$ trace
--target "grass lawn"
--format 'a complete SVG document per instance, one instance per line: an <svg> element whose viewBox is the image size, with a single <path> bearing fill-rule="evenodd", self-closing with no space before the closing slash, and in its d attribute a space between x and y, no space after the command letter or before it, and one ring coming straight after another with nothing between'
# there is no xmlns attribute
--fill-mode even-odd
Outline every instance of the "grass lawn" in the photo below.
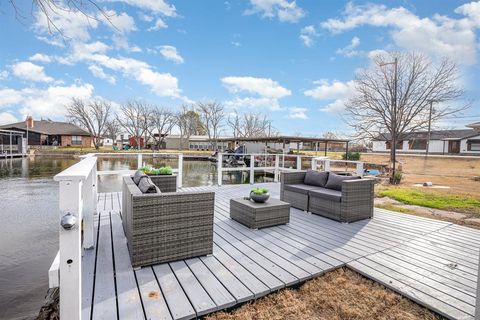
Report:
<svg viewBox="0 0 480 320"><path fill-rule="evenodd" d="M205 318L209 320L235 320L240 319L245 320L264 319L268 320L279 319L327 319L331 320L350 319L399 319L403 320L418 319L441 319L436 315L428 310L382 286L346 268L340 268L305 283L298 289L284 289L229 312L220 311Z"/></svg>
<svg viewBox="0 0 480 320"><path fill-rule="evenodd" d="M426 207L444 210L480 214L480 199L472 196L452 194L448 191L435 189L425 190L420 190L416 188L398 187L381 187L376 190L376 195L380 197L386 196L406 204L416 205Z"/></svg>

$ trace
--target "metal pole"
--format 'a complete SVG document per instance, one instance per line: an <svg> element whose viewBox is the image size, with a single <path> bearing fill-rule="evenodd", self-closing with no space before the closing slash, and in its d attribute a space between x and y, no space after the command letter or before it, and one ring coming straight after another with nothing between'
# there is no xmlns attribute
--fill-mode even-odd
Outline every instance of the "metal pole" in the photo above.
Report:
<svg viewBox="0 0 480 320"><path fill-rule="evenodd" d="M433 105L433 100L430 100L429 118L428 123L428 130L426 146L426 156L428 156L429 152L429 144L431 136L431 120Z"/></svg>

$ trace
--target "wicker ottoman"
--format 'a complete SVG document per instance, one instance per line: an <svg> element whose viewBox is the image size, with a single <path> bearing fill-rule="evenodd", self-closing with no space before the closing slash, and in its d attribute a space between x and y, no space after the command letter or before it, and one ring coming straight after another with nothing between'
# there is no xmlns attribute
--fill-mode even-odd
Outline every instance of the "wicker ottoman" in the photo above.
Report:
<svg viewBox="0 0 480 320"><path fill-rule="evenodd" d="M256 203L252 201L239 198L239 199L230 199L230 217L248 227L256 229L289 223L290 211L290 204L276 199L270 199L265 203Z"/></svg>

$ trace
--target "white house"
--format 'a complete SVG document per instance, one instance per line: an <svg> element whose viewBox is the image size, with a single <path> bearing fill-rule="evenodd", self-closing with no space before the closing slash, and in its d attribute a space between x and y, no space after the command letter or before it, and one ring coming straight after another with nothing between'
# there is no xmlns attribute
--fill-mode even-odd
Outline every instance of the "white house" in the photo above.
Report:
<svg viewBox="0 0 480 320"><path fill-rule="evenodd" d="M466 126L473 129L445 130L441 130L431 131L428 146L429 154L450 154L473 155L480 155L480 121ZM401 140L397 142L397 152L402 153L426 153L428 132L413 132L408 134ZM391 143L388 133L372 141L372 152L389 152Z"/></svg>

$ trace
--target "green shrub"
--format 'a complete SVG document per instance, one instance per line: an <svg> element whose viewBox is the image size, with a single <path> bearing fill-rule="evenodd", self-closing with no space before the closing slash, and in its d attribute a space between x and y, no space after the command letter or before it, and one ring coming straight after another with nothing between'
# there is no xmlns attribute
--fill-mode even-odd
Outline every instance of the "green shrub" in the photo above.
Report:
<svg viewBox="0 0 480 320"><path fill-rule="evenodd" d="M270 191L266 188L254 188L250 190L252 191L251 192L255 194L261 195L264 194L266 194Z"/></svg>
<svg viewBox="0 0 480 320"><path fill-rule="evenodd" d="M347 154L343 154L342 157L343 160L351 160L356 161L360 160L360 156L361 156L359 152L348 152Z"/></svg>
<svg viewBox="0 0 480 320"><path fill-rule="evenodd" d="M158 168L153 168L152 166L148 165L142 167L138 170L140 170L147 174L158 175L172 175L173 171L171 167L170 166L166 166Z"/></svg>

